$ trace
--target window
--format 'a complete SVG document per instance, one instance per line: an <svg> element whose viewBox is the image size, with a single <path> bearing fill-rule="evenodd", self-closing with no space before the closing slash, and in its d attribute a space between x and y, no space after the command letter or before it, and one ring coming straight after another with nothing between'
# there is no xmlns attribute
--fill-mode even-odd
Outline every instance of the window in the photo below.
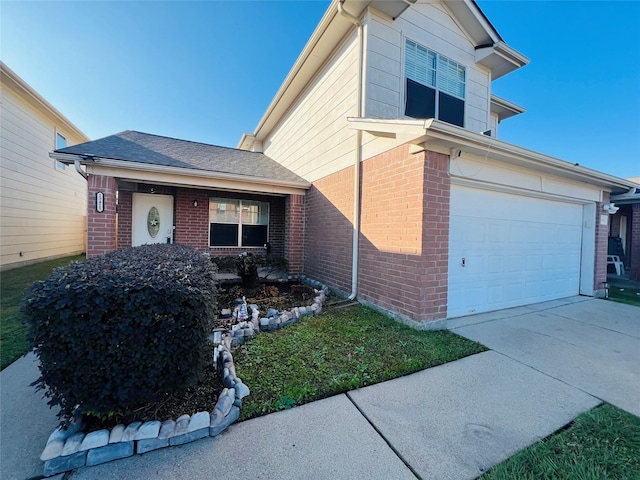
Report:
<svg viewBox="0 0 640 480"><path fill-rule="evenodd" d="M66 147L67 145L66 137L59 132L56 131L55 142L55 151ZM66 164L63 163L55 159L55 167L57 170L64 171L66 170Z"/></svg>
<svg viewBox="0 0 640 480"><path fill-rule="evenodd" d="M269 204L265 202L229 199L211 198L209 211L210 217L210 246L214 247L227 246L240 246L245 247L262 246L268 242L268 235Z"/></svg>
<svg viewBox="0 0 640 480"><path fill-rule="evenodd" d="M465 67L414 42L407 39L405 43L405 71L406 85L405 96L406 100L405 109L405 115L414 118L435 118L462 127L464 123L465 73Z"/></svg>

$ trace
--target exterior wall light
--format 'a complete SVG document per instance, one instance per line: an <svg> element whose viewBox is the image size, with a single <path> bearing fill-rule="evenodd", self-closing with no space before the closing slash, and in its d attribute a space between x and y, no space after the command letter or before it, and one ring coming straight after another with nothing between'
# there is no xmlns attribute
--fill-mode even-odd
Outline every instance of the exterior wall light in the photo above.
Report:
<svg viewBox="0 0 640 480"><path fill-rule="evenodd" d="M615 203L611 203L607 204L604 204L602 208L603 208L604 211L611 215L615 214L619 209L619 207L617 207L616 208Z"/></svg>
<svg viewBox="0 0 640 480"><path fill-rule="evenodd" d="M198 207L198 202L197 200L193 200L193 205L194 207Z"/></svg>

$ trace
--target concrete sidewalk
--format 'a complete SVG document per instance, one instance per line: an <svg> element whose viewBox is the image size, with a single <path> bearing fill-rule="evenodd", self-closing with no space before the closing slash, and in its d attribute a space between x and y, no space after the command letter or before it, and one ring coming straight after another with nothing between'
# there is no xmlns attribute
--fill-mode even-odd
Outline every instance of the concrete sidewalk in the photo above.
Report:
<svg viewBox="0 0 640 480"><path fill-rule="evenodd" d="M636 414L640 392L640 308L577 296L570 299L458 319L450 323L457 333L478 340L495 349L418 373L234 425L226 433L178 447L167 448L72 472L71 479L186 479L207 478L250 479L402 479L407 478L472 479L524 447L556 431L579 414L599 404L603 398ZM0 478L21 480L42 474L42 464L38 457L55 424L55 417L29 384L38 374L29 356L18 361L0 374L2 397Z"/></svg>

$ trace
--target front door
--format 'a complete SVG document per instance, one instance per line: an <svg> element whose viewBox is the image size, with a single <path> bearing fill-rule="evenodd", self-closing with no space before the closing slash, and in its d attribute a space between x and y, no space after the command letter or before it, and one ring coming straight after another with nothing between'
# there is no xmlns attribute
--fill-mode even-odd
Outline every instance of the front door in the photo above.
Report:
<svg viewBox="0 0 640 480"><path fill-rule="evenodd" d="M173 196L169 195L165 195L133 193L132 238L132 246L137 246L145 244L160 243L173 243Z"/></svg>

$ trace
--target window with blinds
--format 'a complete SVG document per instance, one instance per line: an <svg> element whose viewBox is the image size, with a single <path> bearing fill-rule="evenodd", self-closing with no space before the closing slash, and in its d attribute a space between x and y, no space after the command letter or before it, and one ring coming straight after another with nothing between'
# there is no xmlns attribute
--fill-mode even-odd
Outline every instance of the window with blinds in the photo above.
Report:
<svg viewBox="0 0 640 480"><path fill-rule="evenodd" d="M237 247L262 246L268 242L269 203L256 201L215 198L211 198L209 207L210 227L210 246L214 247L229 246Z"/></svg>
<svg viewBox="0 0 640 480"><path fill-rule="evenodd" d="M464 107L466 74L465 67L450 59L434 52L413 41L406 39L405 46L405 77L406 81L405 96L405 115L415 118L434 118L463 127L464 123Z"/></svg>

